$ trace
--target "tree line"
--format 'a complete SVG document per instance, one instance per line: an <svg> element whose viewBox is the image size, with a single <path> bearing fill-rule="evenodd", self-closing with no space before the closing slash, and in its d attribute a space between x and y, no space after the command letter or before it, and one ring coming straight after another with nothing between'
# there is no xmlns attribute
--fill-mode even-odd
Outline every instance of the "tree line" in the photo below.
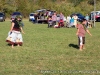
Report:
<svg viewBox="0 0 100 75"><path fill-rule="evenodd" d="M94 0L0 0L0 11L5 13L7 16L8 17L10 17L10 14L15 11L18 11L22 13L25 19L26 18L27 18L29 14L29 13L33 12L38 9L43 9L54 10L58 12L58 13L62 12L65 16L66 14L66 16L71 14L72 13L79 12L83 14L83 15L88 14L92 11L94 10ZM100 0L96 0L96 10L100 10Z"/></svg>

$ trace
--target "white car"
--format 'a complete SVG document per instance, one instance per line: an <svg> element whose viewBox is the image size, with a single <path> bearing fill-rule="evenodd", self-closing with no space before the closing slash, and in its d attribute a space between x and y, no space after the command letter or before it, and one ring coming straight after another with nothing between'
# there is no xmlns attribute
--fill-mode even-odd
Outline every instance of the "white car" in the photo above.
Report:
<svg viewBox="0 0 100 75"><path fill-rule="evenodd" d="M29 16L29 21L35 20L35 16L33 16L37 13L30 13Z"/></svg>

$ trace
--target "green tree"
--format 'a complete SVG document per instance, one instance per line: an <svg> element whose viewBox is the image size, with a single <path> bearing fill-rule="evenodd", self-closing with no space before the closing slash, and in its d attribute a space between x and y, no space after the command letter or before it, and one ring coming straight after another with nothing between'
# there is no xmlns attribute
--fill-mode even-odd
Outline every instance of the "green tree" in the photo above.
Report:
<svg viewBox="0 0 100 75"><path fill-rule="evenodd" d="M74 4L74 6L80 5L79 4L83 1L85 0L83 0L67 0L70 2Z"/></svg>

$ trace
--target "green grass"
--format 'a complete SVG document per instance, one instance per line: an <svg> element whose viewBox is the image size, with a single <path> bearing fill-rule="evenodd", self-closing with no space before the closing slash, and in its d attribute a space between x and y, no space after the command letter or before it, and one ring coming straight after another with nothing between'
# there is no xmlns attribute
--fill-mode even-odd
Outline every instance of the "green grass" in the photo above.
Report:
<svg viewBox="0 0 100 75"><path fill-rule="evenodd" d="M11 46L9 46L8 47L7 42L5 42L8 32L10 28L11 24L9 20L8 20L4 22L0 22L0 62L0 75L99 75L100 73L100 51L100 29L100 25L99 21L98 24L97 22L95 28L93 28L89 29L93 36L92 37L87 34L86 35L86 49L82 51L81 51L71 46L70 48L70 45L77 45L77 43L76 28L61 28L57 29L53 28L47 28L47 25L45 24L33 24L27 20L25 20L23 21L25 25L24 28L25 34L23 34L23 37L24 41L23 46L19 47L14 47L12 50Z"/></svg>

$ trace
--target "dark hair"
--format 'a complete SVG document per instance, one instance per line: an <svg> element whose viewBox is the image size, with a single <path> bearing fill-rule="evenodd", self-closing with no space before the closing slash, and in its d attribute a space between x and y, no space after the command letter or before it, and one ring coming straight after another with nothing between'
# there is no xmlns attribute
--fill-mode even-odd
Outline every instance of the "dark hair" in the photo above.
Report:
<svg viewBox="0 0 100 75"><path fill-rule="evenodd" d="M86 21L86 19L81 20L84 21Z"/></svg>
<svg viewBox="0 0 100 75"><path fill-rule="evenodd" d="M77 21L82 22L86 21L86 19L85 19L82 19Z"/></svg>

